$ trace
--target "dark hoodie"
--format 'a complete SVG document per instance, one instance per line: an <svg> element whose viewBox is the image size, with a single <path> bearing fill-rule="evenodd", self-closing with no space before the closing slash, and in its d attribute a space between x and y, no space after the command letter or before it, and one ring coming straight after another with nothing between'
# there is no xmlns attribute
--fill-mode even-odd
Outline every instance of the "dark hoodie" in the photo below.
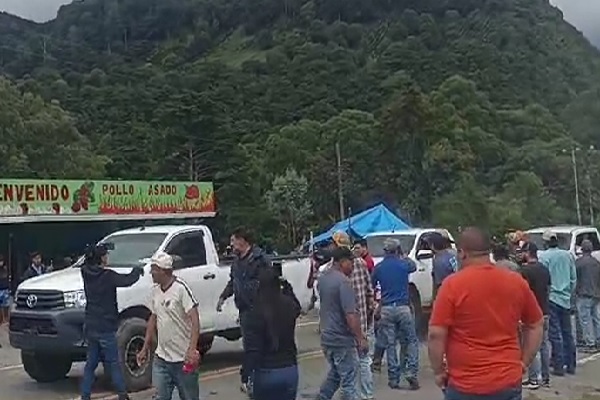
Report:
<svg viewBox="0 0 600 400"><path fill-rule="evenodd" d="M117 331L118 327L118 312L116 290L119 287L127 287L133 285L139 279L143 272L142 267L136 267L127 275L118 273L98 265L94 265L84 264L81 269L84 285L86 299L85 318L85 325L86 333L113 333Z"/></svg>
<svg viewBox="0 0 600 400"><path fill-rule="evenodd" d="M235 304L240 312L249 311L253 306L254 301L258 288L258 273L261 268L269 268L271 265L270 261L261 248L254 245L245 257L237 257L232 264L230 272L230 279L220 297L222 299L227 299L233 295Z"/></svg>

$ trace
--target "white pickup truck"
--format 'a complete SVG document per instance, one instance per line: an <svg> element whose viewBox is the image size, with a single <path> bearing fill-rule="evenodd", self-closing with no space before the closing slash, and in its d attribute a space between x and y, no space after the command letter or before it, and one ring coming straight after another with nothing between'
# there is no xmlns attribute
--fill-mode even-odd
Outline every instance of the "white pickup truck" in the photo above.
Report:
<svg viewBox="0 0 600 400"><path fill-rule="evenodd" d="M140 367L136 363L136 355L143 343L147 320L151 314L147 307L148 295L153 284L150 273L149 259L159 250L178 257L175 274L187 282L200 303L201 335L199 346L200 353L205 353L211 348L215 335L234 341L241 337L237 311L232 298L226 302L221 313L216 312L216 306L219 296L229 279L230 265L220 263L210 229L203 225L184 226L159 226L135 228L116 232L104 238L101 242L112 244L108 259L112 269L120 273L130 273L132 265L144 264L145 275L131 287L118 289L117 300L121 320L117 336L124 374L128 389L133 392L151 386L151 363ZM18 287L11 313L9 336L11 345L21 350L22 363L27 374L38 382L50 382L62 379L69 373L73 362L85 361L86 345L83 335L84 309L86 302L80 268L80 262L66 269L27 280ZM283 276L290 281L305 311L309 308L312 293L305 285L306 277L310 270L310 260L299 256L273 259L273 265L281 268Z"/></svg>
<svg viewBox="0 0 600 400"><path fill-rule="evenodd" d="M379 232L371 234L366 237L368 248L370 253L374 258L376 265L384 256L383 246L386 239L391 238L398 240L405 254L416 262L417 266L417 271L410 275L410 287L409 285L411 306L415 317L416 325L420 331L425 327L426 321L423 314L432 306L433 298L432 261L433 253L424 239L426 234L434 232L445 233L453 240L452 236L446 231L442 229L429 229L414 229L390 232Z"/></svg>
<svg viewBox="0 0 600 400"><path fill-rule="evenodd" d="M593 246L593 251L592 255L596 258L600 260L600 236L597 228L589 226L557 226L533 228L526 232L529 240L535 243L542 252L544 248L544 242L542 238L544 232L549 230L557 234L559 248L570 251L577 258L581 253L581 244L585 239L590 240Z"/></svg>

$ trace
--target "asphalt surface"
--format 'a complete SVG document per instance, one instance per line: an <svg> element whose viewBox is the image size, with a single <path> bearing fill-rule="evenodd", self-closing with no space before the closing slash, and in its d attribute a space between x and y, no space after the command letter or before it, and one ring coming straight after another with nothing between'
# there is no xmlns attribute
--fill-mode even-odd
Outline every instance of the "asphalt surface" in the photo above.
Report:
<svg viewBox="0 0 600 400"><path fill-rule="evenodd" d="M0 400L57 400L78 399L78 387L82 374L83 364L75 365L68 378L61 382L53 384L39 384L31 380L24 372L19 364L19 353L8 346L5 332L0 329L0 343L4 346L0 351ZM241 343L218 340L204 360L200 379L204 400L245 400L246 398L239 390L239 364L241 360ZM552 400L556 399L575 400L600 400L600 355L580 354L578 358L578 370L576 376L553 379L551 388L525 392L523 398L529 400ZM299 390L298 399L314 399L327 368L320 353L319 338L314 320L308 319L301 322L297 331L297 341L300 353L301 380ZM420 390L415 392L404 390L392 390L387 387L385 368L383 373L375 375L376 395L377 400L430 400L443 399L440 390L434 385L427 361L425 347L421 347ZM116 397L111 394L109 382L103 377L102 368L97 371L98 378L94 398L98 400L112 400ZM151 400L153 391L149 390L131 395L134 400Z"/></svg>

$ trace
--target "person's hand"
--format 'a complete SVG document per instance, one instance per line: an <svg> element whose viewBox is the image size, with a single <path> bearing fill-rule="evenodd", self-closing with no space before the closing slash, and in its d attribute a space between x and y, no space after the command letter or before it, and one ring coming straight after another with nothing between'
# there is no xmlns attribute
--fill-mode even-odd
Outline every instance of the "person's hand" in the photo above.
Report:
<svg viewBox="0 0 600 400"><path fill-rule="evenodd" d="M368 341L366 337L364 336L362 336L358 343L358 349L361 354L367 353L369 349Z"/></svg>
<svg viewBox="0 0 600 400"><path fill-rule="evenodd" d="M446 388L448 379L448 376L446 371L444 371L439 373L435 373L434 377L435 383L442 390Z"/></svg>
<svg viewBox="0 0 600 400"><path fill-rule="evenodd" d="M137 353L136 358L138 365L139 366L143 366L146 362L148 358L148 352L149 354L148 348L144 345L141 350Z"/></svg>
<svg viewBox="0 0 600 400"><path fill-rule="evenodd" d="M133 269L137 271L140 275L140 276L144 276L145 273L144 268L143 266L139 265L138 265L133 268Z"/></svg>
<svg viewBox="0 0 600 400"><path fill-rule="evenodd" d="M200 361L200 357L199 352L195 347L189 347L187 351L185 357L185 363L194 365L198 365Z"/></svg>
<svg viewBox="0 0 600 400"><path fill-rule="evenodd" d="M220 298L219 299L216 306L216 310L218 313L222 312L222 308L224 303L224 299Z"/></svg>

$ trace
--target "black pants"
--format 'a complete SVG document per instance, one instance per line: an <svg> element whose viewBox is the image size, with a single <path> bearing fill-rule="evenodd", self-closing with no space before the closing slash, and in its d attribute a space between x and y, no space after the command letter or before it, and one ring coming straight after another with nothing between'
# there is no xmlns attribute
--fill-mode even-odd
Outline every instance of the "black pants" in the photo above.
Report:
<svg viewBox="0 0 600 400"><path fill-rule="evenodd" d="M260 334L253 329L251 323L253 317L251 311L242 311L240 314L240 326L242 335L243 357L240 372L242 383L251 383L254 372L257 368L260 361L260 349L261 339Z"/></svg>

